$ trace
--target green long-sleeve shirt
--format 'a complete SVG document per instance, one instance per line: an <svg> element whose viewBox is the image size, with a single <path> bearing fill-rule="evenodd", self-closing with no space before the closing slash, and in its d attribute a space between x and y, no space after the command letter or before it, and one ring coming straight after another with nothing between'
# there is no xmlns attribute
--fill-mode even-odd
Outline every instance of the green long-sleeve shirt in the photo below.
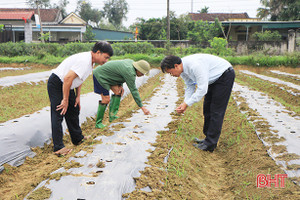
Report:
<svg viewBox="0 0 300 200"><path fill-rule="evenodd" d="M135 101L139 107L143 106L138 90L135 83L136 77L136 72L134 67L133 64L134 61L129 59L124 59L126 60L122 60L110 61L101 66L96 67L93 71L93 73L95 77L102 87L108 90L110 90L110 86L118 85L122 85L125 81Z"/></svg>

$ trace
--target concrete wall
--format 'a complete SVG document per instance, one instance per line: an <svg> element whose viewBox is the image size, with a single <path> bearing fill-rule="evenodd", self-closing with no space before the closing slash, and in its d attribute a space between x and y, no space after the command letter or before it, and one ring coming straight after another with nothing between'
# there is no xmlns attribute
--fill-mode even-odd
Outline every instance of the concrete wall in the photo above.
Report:
<svg viewBox="0 0 300 200"><path fill-rule="evenodd" d="M24 31L25 43L31 43L32 41L32 24L31 20L29 21L26 23L25 23L24 27Z"/></svg>
<svg viewBox="0 0 300 200"><path fill-rule="evenodd" d="M288 40L284 41L269 42L251 41L231 41L227 44L229 48L233 48L238 55L244 55L259 51L264 52L269 54L280 55L281 55L287 52L291 52L300 51L300 28L299 30L290 32ZM187 40L181 41L183 40L170 40L172 48L173 47L177 47L186 48L192 45L197 45L197 44ZM150 40L146 41L140 40L137 42L147 42L151 43L156 47L164 47L166 43L166 41L162 40ZM200 44L201 48L205 48L209 47L209 43L205 42L206 43ZM111 41L107 40L112 43L117 42L134 42L132 41Z"/></svg>
<svg viewBox="0 0 300 200"><path fill-rule="evenodd" d="M262 51L263 52L271 54L280 55L286 53L288 50L288 46L286 41L278 42L265 42L251 41L245 42L247 41L239 41L237 42L229 42L229 47L234 49L237 54L240 55L250 54L250 53Z"/></svg>

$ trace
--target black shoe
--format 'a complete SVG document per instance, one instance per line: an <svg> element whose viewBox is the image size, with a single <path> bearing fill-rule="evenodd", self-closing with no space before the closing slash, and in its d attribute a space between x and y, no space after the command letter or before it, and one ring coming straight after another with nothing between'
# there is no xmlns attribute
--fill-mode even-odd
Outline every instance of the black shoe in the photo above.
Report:
<svg viewBox="0 0 300 200"><path fill-rule="evenodd" d="M213 152L216 147L216 145L208 146L204 143L196 143L198 144L193 144L194 147L195 145L195 147L200 149L204 151L206 151Z"/></svg>
<svg viewBox="0 0 300 200"><path fill-rule="evenodd" d="M203 140L199 140L201 139L195 137L193 140L195 140L193 141L199 144L204 142L204 138Z"/></svg>

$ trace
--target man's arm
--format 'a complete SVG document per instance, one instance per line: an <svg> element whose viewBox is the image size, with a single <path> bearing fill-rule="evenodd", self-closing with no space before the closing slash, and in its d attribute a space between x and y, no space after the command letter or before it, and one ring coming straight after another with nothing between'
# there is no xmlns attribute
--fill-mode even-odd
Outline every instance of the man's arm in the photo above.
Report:
<svg viewBox="0 0 300 200"><path fill-rule="evenodd" d="M67 112L69 97L70 90L73 80L78 76L74 71L70 70L64 78L63 87L63 98L60 105L58 105L56 111L61 110L61 113L59 114L63 115Z"/></svg>
<svg viewBox="0 0 300 200"><path fill-rule="evenodd" d="M80 96L82 84L80 86L76 88L76 98L74 107L76 107L78 105L79 106L79 110L81 110L80 100Z"/></svg>
<svg viewBox="0 0 300 200"><path fill-rule="evenodd" d="M131 77L130 75L128 76L124 76L126 83L135 101L140 108L141 108L145 115L147 115L151 114L150 111L143 106L139 93L135 83L136 77Z"/></svg>
<svg viewBox="0 0 300 200"><path fill-rule="evenodd" d="M196 89L191 96L185 98L185 103L189 106L193 105L195 103L200 101L206 94L208 89L209 73L209 68L208 64L203 62L198 62L200 63L195 64L194 68L193 66L192 74L194 77L197 87ZM200 66L202 67L197 67Z"/></svg>

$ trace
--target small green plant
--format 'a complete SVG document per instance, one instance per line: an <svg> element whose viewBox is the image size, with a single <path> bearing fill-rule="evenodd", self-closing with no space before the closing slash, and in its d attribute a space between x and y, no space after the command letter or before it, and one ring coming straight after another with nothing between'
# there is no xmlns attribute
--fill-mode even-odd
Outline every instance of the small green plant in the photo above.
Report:
<svg viewBox="0 0 300 200"><path fill-rule="evenodd" d="M51 39L50 32L46 33L41 33L41 37L40 35L39 40L43 40L41 41L45 40L43 41L49 41L50 37Z"/></svg>
<svg viewBox="0 0 300 200"><path fill-rule="evenodd" d="M210 53L217 55L224 56L228 55L232 55L233 53L232 49L228 48L227 49L227 44L228 44L227 40L222 38L214 37L213 39L209 40L209 41L211 48L209 49Z"/></svg>
<svg viewBox="0 0 300 200"><path fill-rule="evenodd" d="M278 31L272 31L274 32L267 30L263 32L255 32L252 36L254 40L259 41L280 41L282 36L280 35Z"/></svg>
<svg viewBox="0 0 300 200"><path fill-rule="evenodd" d="M87 26L86 28L86 32L84 34L83 32L84 40L89 41L94 40L96 35L95 33L94 35L93 31L92 33L93 29L91 26Z"/></svg>
<svg viewBox="0 0 300 200"><path fill-rule="evenodd" d="M1 33L4 29L4 25L2 24L0 24L0 31Z"/></svg>

